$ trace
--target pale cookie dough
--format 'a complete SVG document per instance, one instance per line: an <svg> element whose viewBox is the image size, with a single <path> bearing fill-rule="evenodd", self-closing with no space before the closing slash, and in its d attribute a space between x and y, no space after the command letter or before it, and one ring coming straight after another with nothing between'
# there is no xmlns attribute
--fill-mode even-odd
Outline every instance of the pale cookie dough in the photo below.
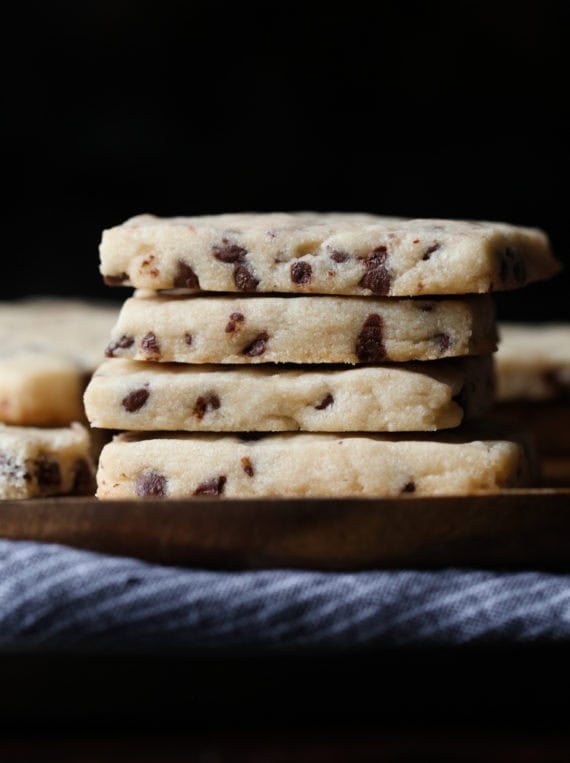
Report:
<svg viewBox="0 0 570 763"><path fill-rule="evenodd" d="M475 427L468 431L438 435L396 435L280 434L252 440L231 436L188 434L154 435L121 434L102 450L97 477L99 498L129 498L146 496L180 498L195 496L222 496L230 498L269 497L323 497L467 494L527 484L532 480L534 467L532 454L526 445L497 430Z"/></svg>
<svg viewBox="0 0 570 763"><path fill-rule="evenodd" d="M500 402L530 400L549 400L570 399L570 324L516 324L502 323L500 327L500 342L496 358L497 378L497 398Z"/></svg>
<svg viewBox="0 0 570 763"><path fill-rule="evenodd" d="M72 424L69 428L47 429L7 426L0 424L0 499L20 499L41 496L73 494L94 494L94 469L89 452L90 441L87 430L79 424Z"/></svg>
<svg viewBox="0 0 570 763"><path fill-rule="evenodd" d="M215 216L163 218L143 214L104 232L100 249L101 272L109 285L128 285L155 290L177 288L211 291L295 292L352 295L406 296L477 293L516 288L553 275L560 270L546 236L541 230L498 223L390 218L364 214L306 213L226 214Z"/></svg>
<svg viewBox="0 0 570 763"><path fill-rule="evenodd" d="M539 452L542 456L559 457L570 455L570 324L500 324L501 341L497 355L497 405L496 414L501 420L524 423L532 432Z"/></svg>
<svg viewBox="0 0 570 763"><path fill-rule="evenodd" d="M328 297L237 297L233 296L179 297L136 296L127 300L123 306L106 352L107 356L164 362L203 363L344 363L425 360L472 354L488 354L496 349L496 340L493 299L489 296L429 300Z"/></svg>
<svg viewBox="0 0 570 763"><path fill-rule="evenodd" d="M173 364L157 364L117 359L105 361L93 377L86 391L85 405L88 418L95 427L142 431L147 430L231 432L252 431L268 432L301 430L314 432L363 431L429 431L456 427L465 419L479 417L487 411L493 401L493 372L492 355L412 364L331 368L310 366L297 370L271 365L252 368Z"/></svg>
<svg viewBox="0 0 570 763"><path fill-rule="evenodd" d="M23 425L60 426L84 419L82 397L88 378L102 359L112 325L117 318L118 308L62 299L35 299L17 302L0 302L0 422Z"/></svg>

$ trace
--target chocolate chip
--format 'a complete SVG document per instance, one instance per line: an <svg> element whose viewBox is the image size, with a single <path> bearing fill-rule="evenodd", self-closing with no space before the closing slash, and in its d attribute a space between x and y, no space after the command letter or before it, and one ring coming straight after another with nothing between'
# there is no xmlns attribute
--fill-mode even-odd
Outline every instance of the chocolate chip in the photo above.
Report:
<svg viewBox="0 0 570 763"><path fill-rule="evenodd" d="M246 319L243 314L239 312L234 312L230 315L229 320L225 328L225 333L230 333L234 332L238 323L242 322Z"/></svg>
<svg viewBox="0 0 570 763"><path fill-rule="evenodd" d="M114 354L117 349L124 349L128 348L132 346L135 338L123 335L119 340L112 341L108 346L105 351L105 356L110 357L114 357Z"/></svg>
<svg viewBox="0 0 570 763"><path fill-rule="evenodd" d="M383 341L383 324L381 316L377 314L371 314L366 319L356 341L356 353L359 360L363 362L378 362L384 360L386 355L386 350Z"/></svg>
<svg viewBox="0 0 570 763"><path fill-rule="evenodd" d="M185 333L184 338L185 344L191 347L193 340L192 334L188 333Z"/></svg>
<svg viewBox="0 0 570 763"><path fill-rule="evenodd" d="M219 397L215 394L210 394L205 397L201 396L197 398L193 411L193 415L197 417L200 421L204 416L208 410L216 410L220 408L221 404Z"/></svg>
<svg viewBox="0 0 570 763"><path fill-rule="evenodd" d="M370 289L373 293L381 296L385 296L389 294L391 282L391 277L389 271L386 266L388 255L386 246L378 246L368 254L364 260L366 271L359 283L361 287Z"/></svg>
<svg viewBox="0 0 570 763"><path fill-rule="evenodd" d="M259 281L253 274L246 265L239 264L234 269L233 277L236 287L241 291L255 291L259 283Z"/></svg>
<svg viewBox="0 0 570 763"><path fill-rule="evenodd" d="M234 282L238 290L243 291L255 291L259 283L259 281L245 263L247 250L238 245L229 243L227 239L222 239L222 246L213 246L212 251L214 257L223 262L235 265L233 276Z"/></svg>
<svg viewBox="0 0 570 763"><path fill-rule="evenodd" d="M150 496L157 497L165 496L167 493L167 480L165 476L153 470L149 470L139 474L135 483L135 491L137 496L142 497L146 497Z"/></svg>
<svg viewBox="0 0 570 763"><path fill-rule="evenodd" d="M122 403L123 407L129 412L133 412L137 411L144 406L150 394L147 388L143 387L143 388L136 389L130 392L123 398Z"/></svg>
<svg viewBox="0 0 570 763"><path fill-rule="evenodd" d="M93 494L95 486L93 473L88 462L84 459L79 459L76 463L74 469L75 473L72 492L78 495L84 495Z"/></svg>
<svg viewBox="0 0 570 763"><path fill-rule="evenodd" d="M198 278L192 268L184 261L180 259L177 263L177 268L173 283L174 287L179 288L185 288L195 290L200 289L200 286Z"/></svg>
<svg viewBox="0 0 570 763"><path fill-rule="evenodd" d="M116 286L124 284L125 282L129 280L129 275L123 272L117 275L104 275L104 284L111 286Z"/></svg>
<svg viewBox="0 0 570 763"><path fill-rule="evenodd" d="M292 281L297 284L306 284L311 280L312 274L312 266L307 262L300 261L292 263L290 270L290 276Z"/></svg>
<svg viewBox="0 0 570 763"><path fill-rule="evenodd" d="M217 478L201 483L194 492L194 495L199 496L217 496L223 493L225 484L227 480L226 476L221 475Z"/></svg>
<svg viewBox="0 0 570 763"><path fill-rule="evenodd" d="M452 343L449 334L445 333L440 333L434 336L434 340L437 342L439 350L442 353L446 352L450 347Z"/></svg>
<svg viewBox="0 0 570 763"><path fill-rule="evenodd" d="M37 459L35 463L35 474L39 486L43 487L56 488L61 486L61 472L59 464L55 461L46 456Z"/></svg>
<svg viewBox="0 0 570 763"><path fill-rule="evenodd" d="M155 334L151 332L149 332L142 338L141 343L141 349L147 354L159 358L161 353L160 344Z"/></svg>
<svg viewBox="0 0 570 763"><path fill-rule="evenodd" d="M254 469L250 459L247 457L242 457L241 460L242 467L245 473L250 477L254 477Z"/></svg>
<svg viewBox="0 0 570 763"><path fill-rule="evenodd" d="M314 406L316 410L323 410L325 409L334 403L334 399L333 395L329 393L323 399L319 404Z"/></svg>
<svg viewBox="0 0 570 763"><path fill-rule="evenodd" d="M402 489L401 493L414 493L416 489L416 484L412 481L408 481Z"/></svg>
<svg viewBox="0 0 570 763"><path fill-rule="evenodd" d="M350 256L348 253L334 250L330 256L332 260L338 263L342 263L348 260Z"/></svg>
<svg viewBox="0 0 570 763"><path fill-rule="evenodd" d="M431 256L431 254L441 248L441 244L436 242L425 250L424 254L423 252L422 260L425 261L429 260Z"/></svg>
<svg viewBox="0 0 570 763"><path fill-rule="evenodd" d="M265 352L266 346L269 339L267 332L262 332L248 345L242 350L242 354L252 357L260 356Z"/></svg>
<svg viewBox="0 0 570 763"><path fill-rule="evenodd" d="M215 246L212 248L212 252L215 258L225 263L240 263L244 261L247 254L247 250L235 244L230 244L224 239L221 246Z"/></svg>

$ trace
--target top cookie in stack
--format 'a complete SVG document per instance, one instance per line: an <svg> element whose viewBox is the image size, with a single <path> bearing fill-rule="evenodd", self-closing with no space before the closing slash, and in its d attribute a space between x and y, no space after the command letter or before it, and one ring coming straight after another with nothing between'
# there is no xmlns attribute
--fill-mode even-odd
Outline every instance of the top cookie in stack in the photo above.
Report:
<svg viewBox="0 0 570 763"><path fill-rule="evenodd" d="M314 434L275 435L255 441L212 435L121 435L103 451L98 480L100 497L139 495L396 495L400 493L467 492L524 482L530 471L523 446L485 429L435 436L386 435L381 432L426 431L458 426L464 419L480 417L492 402L491 353L497 348L493 304L488 292L520 286L555 273L559 269L542 231L499 224L386 218L363 215L302 213L298 214L249 214L163 220L143 215L103 234L100 268L108 284L132 285L142 290L124 304L107 352L110 358L94 377L86 396L87 411L93 425L112 428L211 432L292 431L301 429ZM245 370L243 364L263 364L262 368ZM376 434L331 435L324 432Z"/></svg>
<svg viewBox="0 0 570 763"><path fill-rule="evenodd" d="M102 275L108 285L126 285L154 290L178 288L218 292L271 292L346 295L410 296L482 293L516 288L554 275L560 267L552 255L546 235L540 230L495 223L389 218L362 214L314 213L226 214L215 216L166 218L142 215L104 232L100 250Z"/></svg>

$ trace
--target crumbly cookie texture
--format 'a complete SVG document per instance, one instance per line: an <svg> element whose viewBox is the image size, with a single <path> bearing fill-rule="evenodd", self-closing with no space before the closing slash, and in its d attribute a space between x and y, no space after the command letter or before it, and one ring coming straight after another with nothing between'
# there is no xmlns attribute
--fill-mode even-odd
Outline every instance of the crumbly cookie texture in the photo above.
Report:
<svg viewBox="0 0 570 763"><path fill-rule="evenodd" d="M310 297L241 297L227 296L193 297L164 297L139 295L127 300L123 306L106 352L107 356L164 362L205 363L376 363L387 361L433 360L439 358L473 354L488 354L496 349L496 338L493 301L490 296L427 300L376 298Z"/></svg>
<svg viewBox="0 0 570 763"><path fill-rule="evenodd" d="M500 327L500 342L496 358L497 378L497 398L500 402L531 400L557 400L570 398L570 324L516 324L502 323Z"/></svg>
<svg viewBox="0 0 570 763"><path fill-rule="evenodd" d="M115 307L62 299L36 299L17 302L0 302L0 345L2 349L0 360L0 422L17 425L62 426L84 418L82 395L88 378L102 359L112 325L116 320L118 311Z"/></svg>
<svg viewBox="0 0 570 763"><path fill-rule="evenodd" d="M95 486L94 481L94 470L89 451L90 440L87 429L76 423L67 428L45 429L7 426L0 424L0 499L20 499L41 496L73 494L93 494Z"/></svg>
<svg viewBox="0 0 570 763"><path fill-rule="evenodd" d="M536 280L550 277L560 268L552 254L547 237L541 230L498 223L392 218L364 214L306 213L226 214L216 216L161 218L150 215L140 215L104 232L100 249L101 271L107 283L153 289L185 288L190 290L225 291L293 292L356 295L402 296L477 293L516 288Z"/></svg>
<svg viewBox="0 0 570 763"><path fill-rule="evenodd" d="M220 496L239 498L243 497L380 496L466 494L526 484L532 479L534 467L533 455L525 444L499 431L478 427L468 431L435 436L316 434L303 433L272 435L252 440L232 436L187 434L160 435L127 433L118 436L102 450L97 477L99 498Z"/></svg>
<svg viewBox="0 0 570 763"><path fill-rule="evenodd" d="M365 431L428 431L457 427L463 420L482 416L493 401L493 367L491 355L411 364L331 368L314 366L294 369L268 365L251 368L147 363L118 359L105 361L91 380L85 395L87 417L97 427L142 431L146 430L231 432L252 431L268 432L301 430L316 432Z"/></svg>

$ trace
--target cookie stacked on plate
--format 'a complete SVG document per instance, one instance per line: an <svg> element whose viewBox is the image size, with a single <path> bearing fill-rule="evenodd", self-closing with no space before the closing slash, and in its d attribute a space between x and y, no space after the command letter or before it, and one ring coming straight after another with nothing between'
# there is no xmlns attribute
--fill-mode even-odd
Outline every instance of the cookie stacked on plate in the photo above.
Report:
<svg viewBox="0 0 570 763"><path fill-rule="evenodd" d="M73 299L35 299L0 303L0 429L0 499L18 499L39 496L70 494L92 494L94 489L94 469L91 456L97 454L97 442L79 422L85 421L82 399L87 380L101 360L107 335L116 317L116 310L106 306L87 304Z"/></svg>
<svg viewBox="0 0 570 763"><path fill-rule="evenodd" d="M132 285L139 290L124 304L107 350L108 357L88 387L85 400L89 419L94 426L128 430L103 449L98 474L98 497L223 495L228 497L380 495L462 493L524 483L532 470L527 451L519 439L470 421L481 417L492 403L492 354L497 346L492 291L517 287L555 273L559 268L543 232L500 224L385 218L368 215L299 213L295 214L244 214L164 219L144 215L103 233L100 269L109 285Z"/></svg>

